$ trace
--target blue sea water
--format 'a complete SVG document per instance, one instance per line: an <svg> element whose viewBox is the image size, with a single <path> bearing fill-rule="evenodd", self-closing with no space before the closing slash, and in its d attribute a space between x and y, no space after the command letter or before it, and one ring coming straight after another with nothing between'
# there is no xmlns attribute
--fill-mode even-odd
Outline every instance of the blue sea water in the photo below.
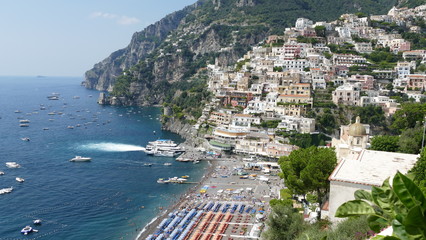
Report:
<svg viewBox="0 0 426 240"><path fill-rule="evenodd" d="M204 173L205 164L192 164L176 162L173 158L166 158L146 156L140 149L150 141L160 138L168 138L179 142L183 140L176 135L162 130L159 120L161 109L150 107L123 107L101 106L96 103L99 92L79 86L84 79L77 77L0 77L0 170L6 173L0 177L0 188L13 187L13 193L0 195L0 239L135 239L141 229L164 208L176 201L181 194L190 188L192 184L172 185L156 183L157 178L189 175L192 182L198 182ZM19 231L27 225L32 225L33 219L42 219L42 225L34 227L40 232L24 236ZM92 162L68 162L75 155L92 157ZM22 168L12 169L5 167L5 162L17 162ZM29 127L20 127L18 122L23 119L30 120ZM59 100L48 100L47 96L59 92ZM24 178L26 182L20 183L15 181L16 176ZM25 137L31 138L28 142L20 139ZM152 167L145 166L144 163L153 163ZM163 166L167 162L171 162L172 166ZM66 128L74 125L74 129Z"/></svg>

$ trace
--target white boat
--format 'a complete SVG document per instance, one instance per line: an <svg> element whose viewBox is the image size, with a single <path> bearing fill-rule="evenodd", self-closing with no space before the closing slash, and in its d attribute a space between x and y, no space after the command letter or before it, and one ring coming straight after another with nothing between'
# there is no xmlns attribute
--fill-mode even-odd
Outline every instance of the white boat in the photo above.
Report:
<svg viewBox="0 0 426 240"><path fill-rule="evenodd" d="M195 160L194 159L193 164L197 164L201 162L199 160Z"/></svg>
<svg viewBox="0 0 426 240"><path fill-rule="evenodd" d="M6 162L5 165L9 168L17 168L21 167L18 163L14 162Z"/></svg>
<svg viewBox="0 0 426 240"><path fill-rule="evenodd" d="M57 96L48 96L47 98L50 100L59 100L59 97Z"/></svg>
<svg viewBox="0 0 426 240"><path fill-rule="evenodd" d="M145 163L144 166L152 167L151 166L153 165L150 163Z"/></svg>
<svg viewBox="0 0 426 240"><path fill-rule="evenodd" d="M37 220L33 220L33 223L36 225L40 225L42 222L42 220L40 219L35 219Z"/></svg>
<svg viewBox="0 0 426 240"><path fill-rule="evenodd" d="M21 124L18 126L23 127L29 127L29 124Z"/></svg>
<svg viewBox="0 0 426 240"><path fill-rule="evenodd" d="M32 232L37 232L39 231L34 229L30 226L25 226L27 227L24 227L21 231L22 234L27 235Z"/></svg>
<svg viewBox="0 0 426 240"><path fill-rule="evenodd" d="M163 184L168 182L166 182L167 180L162 179L164 178L160 178L157 180L157 183Z"/></svg>
<svg viewBox="0 0 426 240"><path fill-rule="evenodd" d="M164 166L171 166L173 164L171 163L164 163Z"/></svg>
<svg viewBox="0 0 426 240"><path fill-rule="evenodd" d="M24 120L21 120L18 122L23 123L30 123L30 120L26 119L22 119Z"/></svg>
<svg viewBox="0 0 426 240"><path fill-rule="evenodd" d="M0 170L0 175L4 175L5 173L1 171Z"/></svg>
<svg viewBox="0 0 426 240"><path fill-rule="evenodd" d="M13 187L9 187L11 188L6 188L0 189L0 196L2 194L11 193L13 191Z"/></svg>
<svg viewBox="0 0 426 240"><path fill-rule="evenodd" d="M21 113L21 111L20 110L16 110L13 112L17 113Z"/></svg>
<svg viewBox="0 0 426 240"><path fill-rule="evenodd" d="M21 140L26 141L30 141L30 138L26 137L22 138L21 139Z"/></svg>
<svg viewBox="0 0 426 240"><path fill-rule="evenodd" d="M25 181L23 178L17 177L16 176L16 180L17 182L21 182L21 183Z"/></svg>
<svg viewBox="0 0 426 240"><path fill-rule="evenodd" d="M74 126L67 126L68 129L74 129Z"/></svg>
<svg viewBox="0 0 426 240"><path fill-rule="evenodd" d="M89 157L76 156L68 161L73 162L80 162L91 161L91 158Z"/></svg>

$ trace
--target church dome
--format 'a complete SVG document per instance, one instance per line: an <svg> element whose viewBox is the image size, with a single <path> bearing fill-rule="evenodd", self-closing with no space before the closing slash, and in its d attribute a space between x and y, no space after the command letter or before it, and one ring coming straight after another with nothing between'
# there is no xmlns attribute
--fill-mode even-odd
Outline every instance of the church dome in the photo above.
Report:
<svg viewBox="0 0 426 240"><path fill-rule="evenodd" d="M363 136L367 135L366 133L366 129L360 122L360 117L358 116L356 117L356 121L355 123L350 125L349 130L349 135L352 136Z"/></svg>

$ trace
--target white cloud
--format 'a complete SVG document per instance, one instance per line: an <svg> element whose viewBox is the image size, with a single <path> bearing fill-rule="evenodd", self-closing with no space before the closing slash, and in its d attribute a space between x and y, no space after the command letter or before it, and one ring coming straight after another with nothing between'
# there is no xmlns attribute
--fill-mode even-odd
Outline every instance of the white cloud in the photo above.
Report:
<svg viewBox="0 0 426 240"><path fill-rule="evenodd" d="M90 14L91 19L92 18L99 18L110 19L115 20L115 22L121 25L129 25L139 23L140 21L138 18L125 16L126 15L119 15L110 13L98 12L94 12Z"/></svg>

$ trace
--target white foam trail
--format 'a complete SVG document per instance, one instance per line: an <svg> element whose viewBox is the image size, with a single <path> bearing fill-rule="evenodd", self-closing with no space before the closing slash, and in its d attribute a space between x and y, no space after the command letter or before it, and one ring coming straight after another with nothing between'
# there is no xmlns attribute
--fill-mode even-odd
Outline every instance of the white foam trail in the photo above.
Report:
<svg viewBox="0 0 426 240"><path fill-rule="evenodd" d="M82 149L93 150L109 152L120 152L139 151L143 151L146 149L145 148L140 146L127 144L113 143L105 142L107 143L94 143L83 145L81 147Z"/></svg>

